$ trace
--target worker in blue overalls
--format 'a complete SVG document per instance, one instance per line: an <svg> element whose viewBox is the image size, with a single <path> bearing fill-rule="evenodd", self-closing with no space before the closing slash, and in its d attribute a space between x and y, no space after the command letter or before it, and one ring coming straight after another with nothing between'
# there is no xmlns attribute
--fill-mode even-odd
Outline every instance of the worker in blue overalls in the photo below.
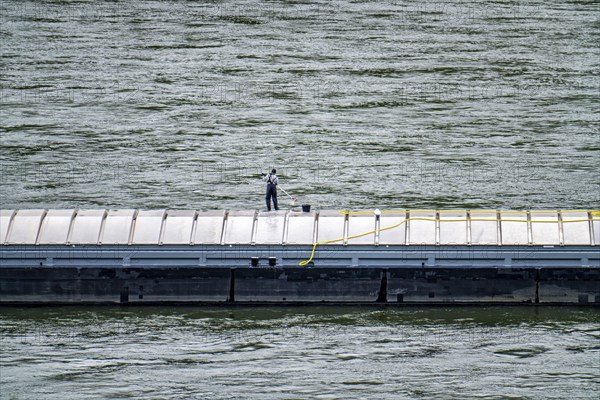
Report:
<svg viewBox="0 0 600 400"><path fill-rule="evenodd" d="M267 210L271 212L271 198L273 201L274 210L278 210L277 196L277 192L278 178L276 174L276 169L272 169L270 173L266 175L262 172L263 180L267 182L266 195L266 200Z"/></svg>

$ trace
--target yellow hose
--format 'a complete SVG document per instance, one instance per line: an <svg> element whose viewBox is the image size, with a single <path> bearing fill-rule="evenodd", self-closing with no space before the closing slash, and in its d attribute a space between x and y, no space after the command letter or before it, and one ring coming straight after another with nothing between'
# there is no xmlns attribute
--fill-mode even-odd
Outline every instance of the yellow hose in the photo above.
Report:
<svg viewBox="0 0 600 400"><path fill-rule="evenodd" d="M314 243L312 249L309 259L299 262L298 266L305 266L313 260L317 245L328 244L353 239L388 230L394 229L404 224L408 221L429 221L436 222L437 218L417 217L410 217L394 225L388 227L377 229L351 236L317 242ZM531 220L531 221L520 219L501 219L500 222L543 223L558 223L558 220ZM481 210L475 210L468 213L482 213L519 214L527 214L527 211L497 211L491 210L487 211ZM374 215L374 211L356 211L340 210L339 213L346 215ZM442 213L447 212L458 213L467 211L453 210L414 210L420 212L437 212ZM470 221L475 221L479 222L490 221L497 222L498 218L471 218ZM412 211L410 210L382 210L381 214L396 213L404 213ZM462 219L440 220L442 222L467 222L468 218L460 218ZM575 220L563 220L562 223L586 222L590 219L577 219ZM580 212L589 212L586 210L565 210L561 213ZM591 216L600 216L600 210L595 210L591 211ZM593 222L600 219L592 218Z"/></svg>

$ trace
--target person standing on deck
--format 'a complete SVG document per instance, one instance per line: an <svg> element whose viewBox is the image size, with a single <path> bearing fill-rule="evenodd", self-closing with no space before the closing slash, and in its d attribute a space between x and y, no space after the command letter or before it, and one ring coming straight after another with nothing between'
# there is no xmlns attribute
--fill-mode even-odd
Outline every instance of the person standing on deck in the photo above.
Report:
<svg viewBox="0 0 600 400"><path fill-rule="evenodd" d="M272 198L274 209L278 210L277 196L277 192L278 178L276 174L276 169L272 169L270 173L266 175L262 172L263 181L267 182L266 195L266 200L267 210L271 212L271 200Z"/></svg>

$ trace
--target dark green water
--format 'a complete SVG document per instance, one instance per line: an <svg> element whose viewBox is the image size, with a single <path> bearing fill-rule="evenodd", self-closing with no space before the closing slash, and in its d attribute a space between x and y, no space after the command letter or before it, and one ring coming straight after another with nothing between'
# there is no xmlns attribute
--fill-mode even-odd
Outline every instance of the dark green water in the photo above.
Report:
<svg viewBox="0 0 600 400"><path fill-rule="evenodd" d="M0 2L1 167L3 188L0 199L3 208L85 207L262 208L264 193L257 176L271 166L279 168L282 186L306 203L325 208L480 208L597 208L600 203L599 68L599 7L596 1L543 0L517 1L261 1L233 0L198 2L169 0L100 2L7 0Z"/></svg>
<svg viewBox="0 0 600 400"><path fill-rule="evenodd" d="M600 381L600 311L588 308L517 307L397 308L308 307L296 308L110 308L4 308L0 310L1 356L1 397L7 399L84 398L221 399L374 398L398 399L419 398L568 399L597 398Z"/></svg>
<svg viewBox="0 0 600 400"><path fill-rule="evenodd" d="M600 16L598 1L256 1L0 1L0 208L263 208L263 189L257 173L277 166L283 187L306 203L323 208L600 208L599 66ZM572 308L297 308L293 309L45 308L0 310L0 399L170 398L273 399L428 398L597 399L600 385L600 319L597 310Z"/></svg>

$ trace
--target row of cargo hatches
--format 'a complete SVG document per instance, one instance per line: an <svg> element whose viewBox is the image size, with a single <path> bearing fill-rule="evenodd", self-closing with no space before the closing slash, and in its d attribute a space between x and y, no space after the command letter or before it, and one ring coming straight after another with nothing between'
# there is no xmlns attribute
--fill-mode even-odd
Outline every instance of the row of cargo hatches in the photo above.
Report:
<svg viewBox="0 0 600 400"><path fill-rule="evenodd" d="M386 212L376 215L371 212L347 213L329 210L306 213L291 211L261 212L253 211L140 210L52 210L0 210L0 243L7 244L308 244L329 242L334 244L397 245L600 245L600 217L590 211L534 211L530 212L508 211L455 211L441 212L420 210Z"/></svg>

